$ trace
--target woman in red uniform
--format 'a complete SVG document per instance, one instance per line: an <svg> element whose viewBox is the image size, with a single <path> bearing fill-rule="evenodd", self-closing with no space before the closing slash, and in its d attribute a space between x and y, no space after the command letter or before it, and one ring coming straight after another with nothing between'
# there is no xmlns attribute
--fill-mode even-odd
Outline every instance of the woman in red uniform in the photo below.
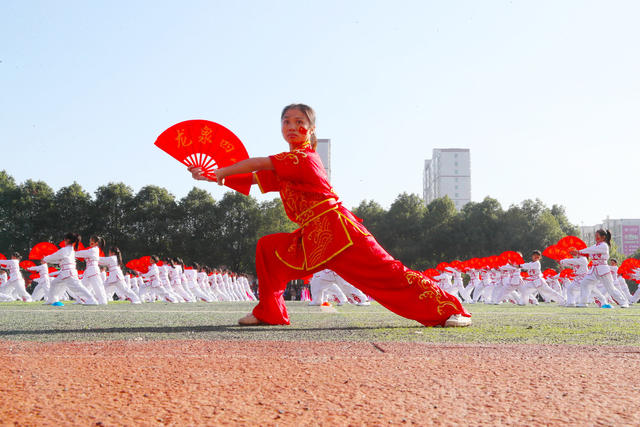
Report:
<svg viewBox="0 0 640 427"><path fill-rule="evenodd" d="M293 104L284 108L281 115L282 135L289 145L290 150L273 156L247 159L215 171L216 179L221 186L227 180L238 179L235 175L253 172L252 182L259 185L261 192L279 191L288 218L301 227L291 233L280 233L264 236L258 242L256 252L256 267L259 284L259 302L252 312L238 321L242 325L275 324L290 324L283 293L288 282L327 268L332 270L396 314L415 320L426 326L467 326L471 324L470 317L457 298L443 291L419 272L411 270L387 253L355 216L338 201L338 197L329 183L319 155L315 151L315 112L305 104ZM194 179L207 180L198 168L191 168Z"/></svg>

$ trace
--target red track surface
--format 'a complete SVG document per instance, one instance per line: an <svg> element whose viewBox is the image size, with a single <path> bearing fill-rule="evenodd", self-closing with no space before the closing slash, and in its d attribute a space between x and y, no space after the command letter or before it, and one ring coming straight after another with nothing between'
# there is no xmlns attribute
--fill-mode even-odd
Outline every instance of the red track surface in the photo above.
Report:
<svg viewBox="0 0 640 427"><path fill-rule="evenodd" d="M399 343L239 342L188 341L67 343L47 344L3 341L0 345L0 396L0 425L152 425L167 424L184 425L243 424L282 425L411 424L426 425L640 425L640 382L637 378L637 367L640 363L640 349L625 347L513 346L442 345Z"/></svg>

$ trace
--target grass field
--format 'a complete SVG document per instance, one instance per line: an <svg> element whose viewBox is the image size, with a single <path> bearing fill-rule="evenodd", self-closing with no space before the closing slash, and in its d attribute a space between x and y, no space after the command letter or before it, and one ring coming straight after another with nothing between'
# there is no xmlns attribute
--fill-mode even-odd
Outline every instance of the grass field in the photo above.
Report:
<svg viewBox="0 0 640 427"><path fill-rule="evenodd" d="M524 307L509 305L467 305L473 316L474 326L467 328L425 328L417 323L398 316L375 303L368 307L344 306L327 309L311 307L301 302L287 302L292 325L286 326L238 327L235 322L253 307L254 303L216 303L172 304L160 303L137 305L115 302L105 306L84 306L67 304L63 307L46 306L41 303L16 303L0 303L0 340L39 341L73 341L198 339L211 340L351 341L377 341L495 344L548 344L640 346L640 306L633 306L629 309L567 308L544 304Z"/></svg>

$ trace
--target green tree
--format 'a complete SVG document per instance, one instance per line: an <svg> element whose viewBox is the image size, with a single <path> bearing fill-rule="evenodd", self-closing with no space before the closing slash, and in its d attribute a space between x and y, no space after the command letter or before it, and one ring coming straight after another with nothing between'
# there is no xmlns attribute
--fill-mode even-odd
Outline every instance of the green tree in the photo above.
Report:
<svg viewBox="0 0 640 427"><path fill-rule="evenodd" d="M401 193L392 204L384 220L385 227L381 232L379 239L380 243L388 252L408 266L413 266L422 258L420 253L421 249L419 238L423 234L421 228L424 216L427 210L421 198L415 194Z"/></svg>
<svg viewBox="0 0 640 427"><path fill-rule="evenodd" d="M259 207L259 215L260 219L259 226L257 230L257 236L261 237L269 234L287 232L293 232L298 226L287 217L284 207L280 199L272 199L274 200L262 202Z"/></svg>
<svg viewBox="0 0 640 427"><path fill-rule="evenodd" d="M173 195L163 188L150 185L142 188L132 200L130 213L126 216L132 231L133 242L132 252L136 254L156 254L160 256L168 256L173 254L171 239L176 210L176 203Z"/></svg>
<svg viewBox="0 0 640 427"><path fill-rule="evenodd" d="M118 246L128 259L134 258L140 256L128 253L132 248L132 228L129 224L129 215L131 211L134 196L132 188L122 183L110 183L98 188L95 193L95 199L92 205L91 212L91 218L93 233L104 236L109 246Z"/></svg>
<svg viewBox="0 0 640 427"><path fill-rule="evenodd" d="M503 211L499 202L495 199L487 197L480 203L473 202L467 203L460 212L461 218L460 229L461 233L455 233L466 237L464 252L459 257L466 259L473 257L483 257L493 255L500 252L500 248L496 238L499 234L502 225Z"/></svg>
<svg viewBox="0 0 640 427"><path fill-rule="evenodd" d="M225 265L234 271L240 271L251 272L255 271L255 249L258 238L258 229L260 225L260 211L256 200L252 197L248 197L236 192L227 192L218 204L218 210L221 220L219 229L220 233L220 249L222 254L218 263Z"/></svg>
<svg viewBox="0 0 640 427"><path fill-rule="evenodd" d="M0 246L1 250L5 250L5 248L13 248L13 231L16 227L14 215L14 206L19 196L19 189L15 182L14 178L9 175L4 170L0 172Z"/></svg>
<svg viewBox="0 0 640 427"><path fill-rule="evenodd" d="M415 267L421 269L425 269L434 265L442 261L450 261L458 257L459 252L462 248L462 241L455 241L450 238L454 232L454 228L461 223L457 220L458 214L453 201L447 196L433 200L428 206L423 217L421 230L422 232L415 237L419 239L417 243L420 250L421 257Z"/></svg>
<svg viewBox="0 0 640 427"><path fill-rule="evenodd" d="M579 234L579 229L577 225L571 224L569 220L566 215L565 207L560 205L554 204L551 208L550 212L556 219L561 229L565 235L578 236Z"/></svg>
<svg viewBox="0 0 640 427"><path fill-rule="evenodd" d="M90 194L83 189L76 181L71 185L60 189L55 195L52 212L57 221L57 227L59 231L63 233L70 232L76 232L82 235L86 243L90 235L95 233L92 229L92 225L91 211L93 206L93 202Z"/></svg>
<svg viewBox="0 0 640 427"><path fill-rule="evenodd" d="M204 190L194 187L180 202L177 207L175 226L172 239L172 246L175 256L179 256L188 262L194 261L211 265L215 265L214 260L220 256L220 247L221 239L219 231L221 220L218 214L219 210L211 194Z"/></svg>
<svg viewBox="0 0 640 427"><path fill-rule="evenodd" d="M378 203L372 200L371 201L363 200L358 207L357 207L351 211L358 217L361 218L363 223L368 230L378 239L383 237L385 224L385 217L387 213Z"/></svg>
<svg viewBox="0 0 640 427"><path fill-rule="evenodd" d="M12 249L25 254L37 243L41 241L53 241L57 243L56 239L62 237L58 230L57 224L58 220L53 214L54 192L45 182L28 180L18 187L18 197L14 200L13 209L14 230L10 231L10 238L12 242Z"/></svg>

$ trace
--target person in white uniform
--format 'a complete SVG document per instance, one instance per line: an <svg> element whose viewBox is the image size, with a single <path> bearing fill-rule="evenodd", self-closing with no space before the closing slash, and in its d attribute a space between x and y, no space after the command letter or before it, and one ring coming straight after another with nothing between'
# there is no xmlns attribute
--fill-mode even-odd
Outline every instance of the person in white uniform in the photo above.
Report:
<svg viewBox="0 0 640 427"><path fill-rule="evenodd" d="M122 260L121 253L118 247L112 246L109 250L107 257L100 257L98 261L100 265L106 266L108 270L108 275L104 285L107 293L111 295L116 292L120 298L128 299L132 304L140 304L141 301L138 295L131 289L130 284L127 284L123 273L121 269Z"/></svg>
<svg viewBox="0 0 640 427"><path fill-rule="evenodd" d="M563 267L570 267L575 273L573 280L565 287L566 299L565 305L569 307L575 307L579 301L580 293L580 285L588 273L588 261L586 257L576 252L573 258L565 258L560 261L560 265ZM605 298L601 294L599 298Z"/></svg>
<svg viewBox="0 0 640 427"><path fill-rule="evenodd" d="M76 268L75 250L80 240L80 236L75 233L67 233L64 238L65 246L53 254L44 257L43 261L50 264L53 263L60 265L60 270L50 285L50 291L46 303L51 304L60 300L65 292L69 291L76 299L78 303L88 305L97 305L98 302L93 295L80 281L78 277L78 272Z"/></svg>
<svg viewBox="0 0 640 427"><path fill-rule="evenodd" d="M563 305L565 302L563 296L548 285L542 276L540 260L541 256L540 251L534 250L531 256L532 262L521 264L520 268L527 270L528 277L522 290L522 301L526 304L531 296L538 292L547 300L552 300Z"/></svg>
<svg viewBox="0 0 640 427"><path fill-rule="evenodd" d="M82 279L82 283L86 288L92 292L99 304L105 305L108 303L103 280L98 263L100 256L100 250L104 250L105 242L103 238L93 235L90 238L89 248L83 250L75 251L75 255L77 259L84 259L86 266Z"/></svg>
<svg viewBox="0 0 640 427"><path fill-rule="evenodd" d="M179 296L163 286L161 275L158 267L159 259L156 255L151 255L151 264L147 273L142 275L149 280L149 291L154 301L157 298L163 301L167 301L173 303L179 303L180 300Z"/></svg>
<svg viewBox="0 0 640 427"><path fill-rule="evenodd" d="M339 276L331 270L326 269L317 272L313 275L310 281L310 288L312 300L308 304L312 306L321 304L328 301L329 296L333 295L338 301L338 305L348 303L348 299L340 287L336 283Z"/></svg>
<svg viewBox="0 0 640 427"><path fill-rule="evenodd" d="M49 273L49 268L48 264L44 262L40 262L40 264L32 267L28 267L27 270L34 272L38 275L37 284L32 293L32 301L38 301L44 299L46 299L50 291L50 287L51 279Z"/></svg>
<svg viewBox="0 0 640 427"><path fill-rule="evenodd" d="M592 291L598 283L601 283L613 299L621 308L625 308L629 307L628 302L624 295L615 287L608 264L611 235L609 230L598 229L595 234L596 244L578 251L572 251L572 255L578 253L591 256L592 266L587 275L581 283L581 293L579 307L586 307L588 303Z"/></svg>
<svg viewBox="0 0 640 427"><path fill-rule="evenodd" d="M186 282L186 286L190 293L192 293L197 300L202 300L206 302L213 302L213 299L207 294L203 292L198 283L198 273L199 265L196 263L192 263L189 267L185 268L184 273L184 278L183 283Z"/></svg>
<svg viewBox="0 0 640 427"><path fill-rule="evenodd" d="M615 285L621 292L625 297L631 305L633 297L629 289L628 284L623 276L618 274L618 263L616 259L610 258L609 261L609 265L613 280Z"/></svg>
<svg viewBox="0 0 640 427"><path fill-rule="evenodd" d="M12 295L14 292L23 302L31 302L32 300L31 295L26 291L24 278L23 277L19 265L21 257L19 253L16 252L11 255L11 259L7 260L0 260L0 266L8 269L9 273L8 279L2 286L0 291L3 295L0 300L11 301L15 299ZM6 298L4 295L8 296L10 299Z"/></svg>

